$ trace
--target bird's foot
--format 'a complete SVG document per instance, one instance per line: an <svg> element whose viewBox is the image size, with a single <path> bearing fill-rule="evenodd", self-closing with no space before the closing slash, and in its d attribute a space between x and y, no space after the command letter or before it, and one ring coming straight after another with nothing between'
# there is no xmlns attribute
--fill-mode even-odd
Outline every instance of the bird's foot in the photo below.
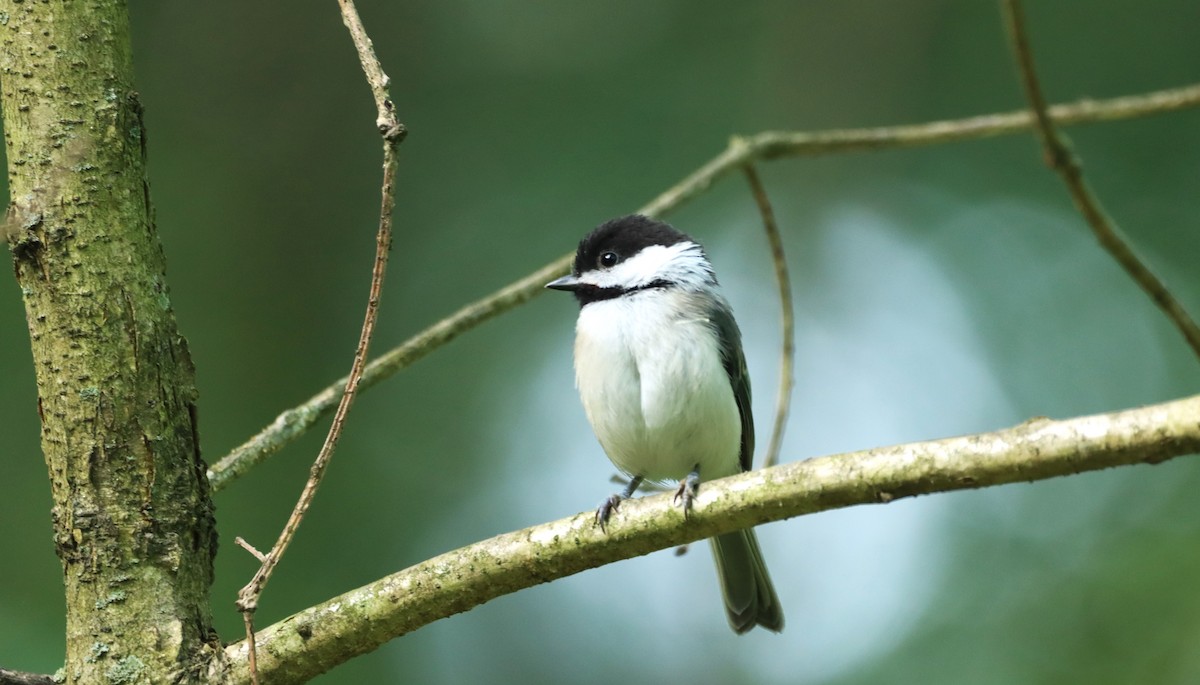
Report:
<svg viewBox="0 0 1200 685"><path fill-rule="evenodd" d="M673 501L681 503L685 519L686 519L692 506L692 503L697 494L700 480L698 465L686 478L680 481L676 492Z"/></svg>
<svg viewBox="0 0 1200 685"><path fill-rule="evenodd" d="M601 528L602 532L606 532L606 524L612 513L618 510L621 502L624 498L620 493L615 493L603 501L596 511L595 518L595 524Z"/></svg>
<svg viewBox="0 0 1200 685"><path fill-rule="evenodd" d="M603 533L606 532L606 524L612 513L618 510L622 500L630 498L643 481L642 476L636 476L631 478L626 487L621 493L616 493L610 496L600 504L596 512L595 519L595 525L599 525Z"/></svg>

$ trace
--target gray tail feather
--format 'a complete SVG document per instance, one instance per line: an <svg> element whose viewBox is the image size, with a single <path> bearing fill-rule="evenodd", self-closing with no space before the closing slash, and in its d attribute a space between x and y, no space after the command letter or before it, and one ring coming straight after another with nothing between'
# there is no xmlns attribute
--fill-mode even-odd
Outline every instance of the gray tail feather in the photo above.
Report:
<svg viewBox="0 0 1200 685"><path fill-rule="evenodd" d="M735 633L742 634L759 625L773 632L779 632L783 630L784 619L781 606L762 557L756 536L751 528L715 537L710 539L729 623Z"/></svg>

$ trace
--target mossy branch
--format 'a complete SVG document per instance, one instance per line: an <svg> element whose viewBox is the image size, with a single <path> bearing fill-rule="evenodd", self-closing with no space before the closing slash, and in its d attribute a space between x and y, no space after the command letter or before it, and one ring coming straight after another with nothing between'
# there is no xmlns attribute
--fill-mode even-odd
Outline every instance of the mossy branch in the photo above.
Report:
<svg viewBox="0 0 1200 685"><path fill-rule="evenodd" d="M258 632L258 674L267 683L298 683L439 619L468 610L497 597L606 564L750 526L853 505L885 503L911 496L1038 480L1125 465L1160 462L1200 451L1200 395L1152 406L1060 421L1035 419L1006 430L817 458L760 470L704 484L686 522L667 494L628 501L615 515L605 535L595 525L592 511L481 541L431 559L300 612ZM231 683L248 683L247 646L244 641L226 647Z"/></svg>

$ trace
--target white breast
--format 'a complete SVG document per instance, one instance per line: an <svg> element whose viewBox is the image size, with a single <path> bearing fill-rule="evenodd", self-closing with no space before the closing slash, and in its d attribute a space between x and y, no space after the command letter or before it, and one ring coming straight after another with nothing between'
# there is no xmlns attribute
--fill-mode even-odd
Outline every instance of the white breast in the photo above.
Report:
<svg viewBox="0 0 1200 685"><path fill-rule="evenodd" d="M740 417L729 379L723 366L712 329L694 295L675 290L654 289L624 297L594 302L582 308L578 321L575 353L576 379L586 413L597 436L612 462L625 473L656 481L683 479L698 464L704 481L739 472Z"/></svg>

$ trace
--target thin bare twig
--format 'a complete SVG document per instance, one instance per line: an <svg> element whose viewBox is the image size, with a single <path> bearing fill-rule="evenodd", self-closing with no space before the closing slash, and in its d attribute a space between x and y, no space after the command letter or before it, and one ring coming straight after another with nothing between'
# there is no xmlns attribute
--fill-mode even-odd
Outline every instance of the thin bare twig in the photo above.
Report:
<svg viewBox="0 0 1200 685"><path fill-rule="evenodd" d="M267 556L241 537L235 537L235 544L236 544L244 549L261 562L265 562Z"/></svg>
<svg viewBox="0 0 1200 685"><path fill-rule="evenodd" d="M406 130L396 117L395 108L389 93L390 79L383 70L380 62L375 54L372 42L368 36L352 0L338 0L344 23L350 34L376 105L377 112L376 127L385 140L398 142L404 137Z"/></svg>
<svg viewBox="0 0 1200 685"><path fill-rule="evenodd" d="M780 376L776 402L776 411L771 438L764 459L763 467L768 468L778 463L782 440L790 407L792 389L794 384L794 317L789 274L781 237L770 201L765 188L753 164L747 164L743 169L762 217L764 228L770 244L779 291L781 310L782 342Z"/></svg>
<svg viewBox="0 0 1200 685"><path fill-rule="evenodd" d="M661 216L698 196L726 174L754 161L922 146L1013 134L1028 130L1035 124L1033 115L1027 110L905 126L813 132L764 132L744 139L744 146L731 146L638 211L651 216ZM462 308L370 363L364 373L359 390L364 390L402 370L471 329L544 293L544 283L568 271L574 252L563 255L534 272ZM208 472L211 487L217 492L300 436L331 411L348 379L343 377L300 405L282 412L270 425L214 464ZM1097 101L1087 100L1050 107L1050 119L1060 124L1075 124L1133 118L1200 106L1200 84L1186 87Z"/></svg>
<svg viewBox="0 0 1200 685"><path fill-rule="evenodd" d="M355 398L366 365L370 343L373 336L392 238L392 217L394 205L398 145L405 135L405 128L396 120L394 106L387 92L389 80L376 58L352 0L339 0L344 22L349 30L377 105L377 127L383 138L383 179L381 185L380 215L376 239L376 250L366 310L351 369L326 438L310 469L310 475L289 519L269 552L264 556L247 543L244 547L261 557L261 566L249 583L239 591L237 605L243 616L246 629L251 681L257 685L258 677L253 616L266 585L295 534L313 500L344 428L346 418Z"/></svg>
<svg viewBox="0 0 1200 685"><path fill-rule="evenodd" d="M1200 357L1200 328L1163 282L1134 250L1132 245L1105 211L1083 176L1080 162L1056 129L1039 84L1028 39L1020 0L1003 0L1005 18L1022 85L1036 121L1036 130L1044 152L1046 164L1061 176L1075 205L1085 219L1098 241L1175 325L1195 353Z"/></svg>

